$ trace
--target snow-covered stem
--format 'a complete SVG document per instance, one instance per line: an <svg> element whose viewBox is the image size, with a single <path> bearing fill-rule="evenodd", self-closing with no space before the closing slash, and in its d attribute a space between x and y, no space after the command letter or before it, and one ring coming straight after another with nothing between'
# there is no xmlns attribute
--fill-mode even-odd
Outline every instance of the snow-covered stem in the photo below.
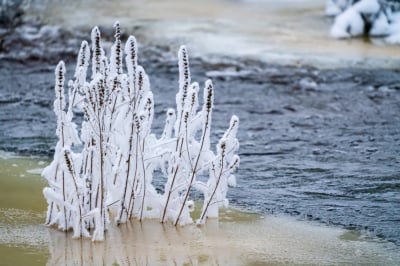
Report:
<svg viewBox="0 0 400 266"><path fill-rule="evenodd" d="M203 147L206 145L209 145L210 128L211 118L213 103L213 99L214 95L213 88L211 80L206 81L206 88L204 94L204 105L202 110L204 118L201 138L200 143L200 147L196 157L195 163L193 167L191 166L192 169L186 191L177 217L175 222L175 226L178 225L180 217L188 199L189 194L194 180L196 175L197 169L198 164L203 151Z"/></svg>

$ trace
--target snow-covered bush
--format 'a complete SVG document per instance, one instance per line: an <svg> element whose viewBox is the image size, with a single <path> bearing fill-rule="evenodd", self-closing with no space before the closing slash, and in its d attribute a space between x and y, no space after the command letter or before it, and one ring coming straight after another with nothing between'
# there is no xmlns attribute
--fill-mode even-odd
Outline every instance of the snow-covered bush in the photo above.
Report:
<svg viewBox="0 0 400 266"><path fill-rule="evenodd" d="M334 38L349 38L355 36L367 35L372 36L379 36L386 37L386 41L390 43L400 43L400 2L396 0L327 0L325 13L330 16L336 16L330 32Z"/></svg>
<svg viewBox="0 0 400 266"><path fill-rule="evenodd" d="M129 36L123 51L120 36L120 27L118 21L115 25L115 41L111 49L110 58L107 58L101 44L100 31L96 26L91 32L91 46L83 40L78 56L74 79L68 82L68 106L65 99L64 84L66 70L62 60L58 65L55 72L56 77L54 111L57 117L57 135L58 139L53 160L49 166L45 168L42 174L48 181L49 186L43 192L48 204L46 224L64 230L72 229L74 237L90 237L95 241L104 240L104 233L111 219L120 224L132 219L142 220L147 218L158 219L162 222L171 222L177 226L194 222L189 214L195 205L189 198L191 189L195 189L204 194L204 204L197 223L203 224L207 217L218 217L218 207L227 205L226 193L229 185L235 185L236 181L233 173L240 163L237 153L239 145L236 134L240 120L234 115L227 130L218 143L215 154L210 147L211 118L213 107L214 91L212 82L208 79L205 84L202 107L199 109L199 84L191 81L188 53L183 45L178 52L179 70L179 90L176 96L176 109L167 109L165 127L161 136L157 138L151 131L151 127L154 114L154 102L149 80L144 70L138 63L137 43L135 37ZM165 187L162 193L156 190L152 183L153 175L156 170L163 173L165 180ZM79 130L74 121L75 111L83 113L83 120ZM91 81L86 81L91 58ZM126 73L124 73L123 58L125 53ZM197 178L204 175L205 179Z"/></svg>

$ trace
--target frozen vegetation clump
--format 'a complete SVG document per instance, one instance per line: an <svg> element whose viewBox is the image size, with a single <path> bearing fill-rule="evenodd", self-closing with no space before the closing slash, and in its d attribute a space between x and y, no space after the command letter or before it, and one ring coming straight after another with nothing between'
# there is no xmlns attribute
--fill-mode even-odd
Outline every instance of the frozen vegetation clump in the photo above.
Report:
<svg viewBox="0 0 400 266"><path fill-rule="evenodd" d="M196 222L201 225L209 217L218 217L219 206L227 206L228 202L226 198L228 187L237 184L233 173L240 163L237 153L239 145L236 135L239 123L238 117L233 116L227 130L218 143L214 153L210 147L211 123L213 107L214 91L212 82L207 79L203 93L203 100L199 99L200 84L191 81L188 53L185 47L181 47L178 54L179 66L179 88L176 98L176 109L166 110L165 129L159 138L150 132L154 113L154 102L149 80L142 66L138 65L138 55L136 39L131 35L123 48L120 38L120 27L118 21L115 25L115 41L111 49L110 58L107 58L101 44L100 32L97 27L93 28L91 35L91 46L83 40L78 56L74 79L68 82L68 102L64 88L66 68L61 60L55 71L56 77L54 111L57 117L57 141L53 162L41 173L50 185L42 191L48 203L46 225L58 227L61 231L73 230L73 237L91 237L93 241L102 241L111 219L118 224L126 222L130 219L159 219L162 223L170 222L177 226L193 223L190 213L194 208L194 204L190 197L192 189L198 190L204 197L203 207ZM155 171L163 173L165 191L159 192L153 185L153 176ZM82 112L84 117L79 131L74 119L74 112ZM88 82L88 70L91 62L91 78Z"/></svg>
<svg viewBox="0 0 400 266"><path fill-rule="evenodd" d="M338 38L348 38L363 35L385 37L386 42L394 44L400 44L400 2L397 0L327 0L327 3L325 13L330 16L335 16L334 24L331 29L331 36Z"/></svg>

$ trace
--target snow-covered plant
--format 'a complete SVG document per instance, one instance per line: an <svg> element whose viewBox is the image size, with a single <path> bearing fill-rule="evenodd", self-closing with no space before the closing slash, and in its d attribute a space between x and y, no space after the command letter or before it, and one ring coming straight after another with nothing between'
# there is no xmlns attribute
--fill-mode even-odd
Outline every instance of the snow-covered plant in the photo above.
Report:
<svg viewBox="0 0 400 266"><path fill-rule="evenodd" d="M400 43L400 2L396 0L327 0L325 13L330 16L336 16L330 32L331 36L335 38L349 38L355 36L365 35L372 36L386 37L385 40L389 43Z"/></svg>
<svg viewBox="0 0 400 266"><path fill-rule="evenodd" d="M191 81L188 52L183 45L178 52L179 71L179 90L176 96L176 109L167 109L164 132L158 138L150 132L154 114L154 102L149 80L143 68L138 63L136 38L130 35L123 49L120 37L120 26L118 21L115 25L115 41L111 49L110 58L107 58L101 44L100 30L96 27L91 32L91 48L87 42L83 40L78 56L74 79L68 82L68 108L66 104L64 88L65 78L65 66L61 60L55 71L56 77L54 110L57 117L57 142L53 161L42 173L49 185L43 192L48 204L46 224L64 230L73 230L73 237L90 237L95 241L102 241L111 217L118 224L126 222L130 219L158 219L162 222L171 222L176 225L182 225L194 222L190 214L195 205L190 198L192 188L204 194L204 205L196 223L203 224L207 217L218 217L218 207L227 205L226 195L229 185L233 186L237 183L233 173L240 163L237 153L239 145L236 135L240 119L233 115L228 129L218 143L215 154L210 147L211 126L214 94L213 83L208 79L205 84L202 108L199 107L199 84ZM157 169L165 175L164 192L157 191L153 185L153 175ZM83 118L79 132L74 121L74 112L83 113ZM91 81L86 79L91 60ZM126 73L122 62L125 55Z"/></svg>

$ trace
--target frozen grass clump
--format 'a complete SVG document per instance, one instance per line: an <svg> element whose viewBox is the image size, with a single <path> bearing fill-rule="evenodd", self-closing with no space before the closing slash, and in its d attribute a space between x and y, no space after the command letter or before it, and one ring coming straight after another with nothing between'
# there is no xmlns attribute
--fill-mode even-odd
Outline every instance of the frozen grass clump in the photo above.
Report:
<svg viewBox="0 0 400 266"><path fill-rule="evenodd" d="M53 161L42 173L50 185L42 191L48 203L46 225L55 226L64 231L73 230L73 237L91 237L93 241L102 241L111 219L118 224L126 222L130 219L159 219L162 223L169 222L178 225L193 223L190 213L195 206L189 196L192 189L200 191L205 196L201 213L196 222L200 224L204 223L207 217L218 217L218 208L228 204L226 197L228 187L237 184L233 173L240 163L237 153L239 143L236 137L239 121L236 115L232 117L228 129L218 143L214 153L210 146L211 119L213 109L214 89L211 80L206 80L202 102L199 98L200 84L191 81L188 53L185 47L181 47L178 54L179 70L179 88L176 98L176 109L167 109L164 132L158 137L151 133L151 127L154 115L154 102L149 80L143 68L138 63L137 43L135 37L130 36L123 49L120 37L120 27L118 21L115 25L115 41L111 49L110 58L107 58L101 44L100 32L97 27L93 28L91 36L91 46L83 40L79 53L74 78L68 82L68 102L64 88L66 70L62 60L58 65L55 72L56 77L54 111L57 117L57 142ZM162 172L165 178L164 193L158 192L152 184L153 175L156 170ZM74 121L74 112L82 112L84 117L79 131ZM91 80L87 80L90 61L91 63ZM200 180L198 176L207 176L207 180ZM124 73L123 58L127 72Z"/></svg>

